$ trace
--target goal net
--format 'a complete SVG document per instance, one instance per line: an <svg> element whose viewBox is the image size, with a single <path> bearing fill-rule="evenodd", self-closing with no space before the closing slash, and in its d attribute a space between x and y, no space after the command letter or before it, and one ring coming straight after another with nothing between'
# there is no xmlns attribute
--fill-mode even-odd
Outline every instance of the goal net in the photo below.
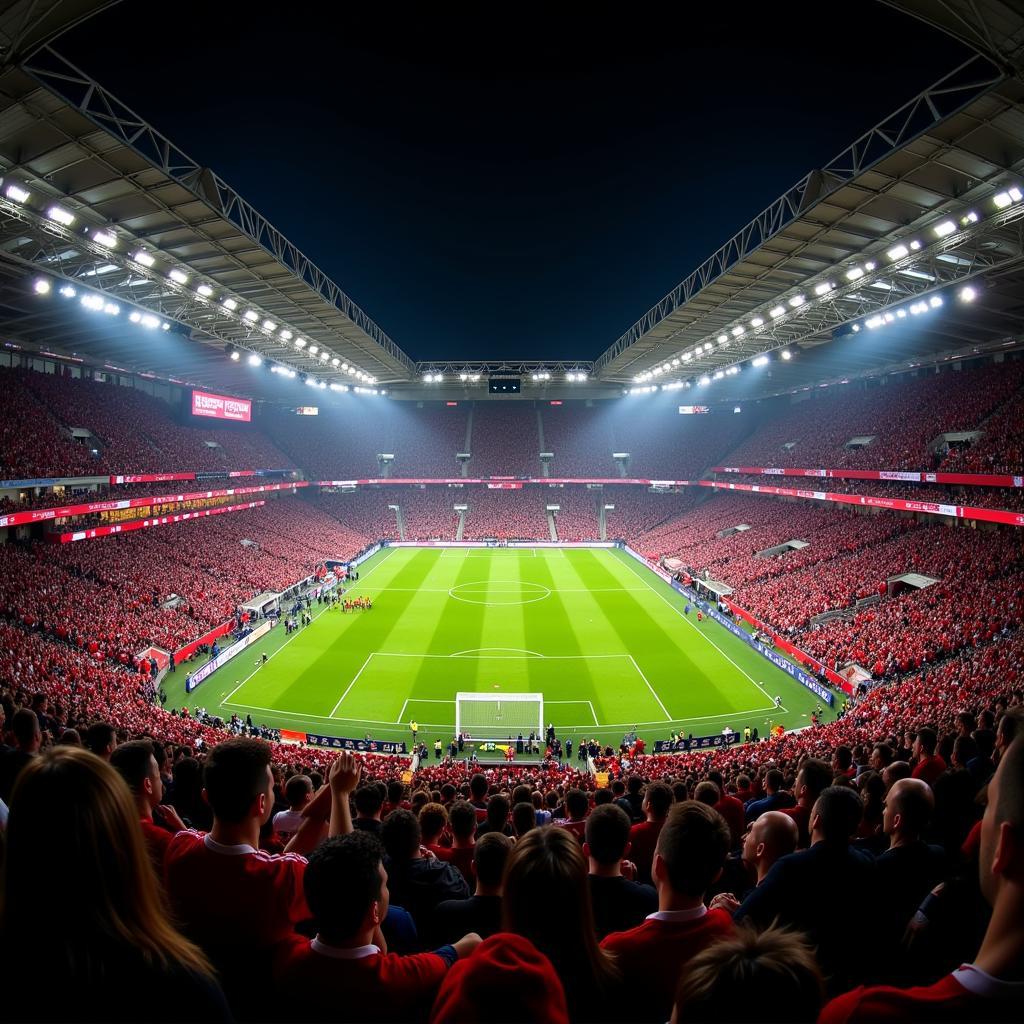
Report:
<svg viewBox="0 0 1024 1024"><path fill-rule="evenodd" d="M488 740L515 739L520 733L527 738L532 731L538 737L544 736L543 707L543 695L539 693L504 693L499 695L473 692L458 692L456 696L456 734L460 733L470 739Z"/></svg>

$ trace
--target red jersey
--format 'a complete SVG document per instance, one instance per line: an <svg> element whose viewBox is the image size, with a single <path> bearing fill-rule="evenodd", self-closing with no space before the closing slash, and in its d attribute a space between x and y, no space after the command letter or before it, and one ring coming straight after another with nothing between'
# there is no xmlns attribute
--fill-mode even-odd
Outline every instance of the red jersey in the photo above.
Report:
<svg viewBox="0 0 1024 1024"><path fill-rule="evenodd" d="M143 835L150 856L158 875L162 877L164 860L166 851L175 835L169 831L154 823L151 818L141 818L140 822Z"/></svg>
<svg viewBox="0 0 1024 1024"><path fill-rule="evenodd" d="M834 999L823 1008L819 1017L819 1024L844 1024L851 1021L867 1020L950 1023L966 1021L1007 1022L1020 1020L1024 1015L1024 983L1012 983L1001 981L970 965L965 965L930 986L899 989L886 986L859 987Z"/></svg>
<svg viewBox="0 0 1024 1024"><path fill-rule="evenodd" d="M448 968L447 961L433 952L406 956L382 952L374 945L346 949L324 945L318 938L311 941L297 937L280 950L276 967L277 989L285 1003L280 1008L291 1019L318 1020L327 1012L332 1020L379 1022L425 1020Z"/></svg>
<svg viewBox="0 0 1024 1024"><path fill-rule="evenodd" d="M780 812L792 818L796 822L799 834L798 843L798 848L803 849L810 847L810 835L809 830L811 809L798 804L789 808L779 808Z"/></svg>
<svg viewBox="0 0 1024 1024"><path fill-rule="evenodd" d="M637 881L650 882L654 854L658 839L665 821L645 821L632 825L630 832L630 841L631 845L628 857L636 864L638 872Z"/></svg>
<svg viewBox="0 0 1024 1024"><path fill-rule="evenodd" d="M713 807L722 815L729 827L733 846L738 846L745 831L745 809L743 804L740 800L733 796L725 793Z"/></svg>
<svg viewBox="0 0 1024 1024"><path fill-rule="evenodd" d="M942 773L946 771L947 765L943 758L937 755L922 757L912 770L912 777L916 779L923 779L931 786Z"/></svg>
<svg viewBox="0 0 1024 1024"><path fill-rule="evenodd" d="M693 911L658 912L649 916L641 925L627 931L611 933L601 942L601 947L616 954L622 975L630 981L634 1019L641 1021L666 1021L671 1016L680 969L687 960L721 937L731 936L735 931L731 916L723 910L708 910L703 905Z"/></svg>
<svg viewBox="0 0 1024 1024"><path fill-rule="evenodd" d="M218 843L207 834L189 829L174 836L165 854L164 871L167 890L173 908L186 933L208 951L220 947L268 948L292 935L295 925L311 916L305 901L302 882L307 859L296 854L271 854L247 845L229 846Z"/></svg>
<svg viewBox="0 0 1024 1024"><path fill-rule="evenodd" d="M473 846L468 847L453 847L446 850L445 857L438 854L439 858L453 864L458 869L472 889L475 885L475 875L473 871L474 855L475 851Z"/></svg>
<svg viewBox="0 0 1024 1024"><path fill-rule="evenodd" d="M585 839L586 823L585 819L578 820L562 819L555 822L556 825L564 829L574 835L582 845Z"/></svg>

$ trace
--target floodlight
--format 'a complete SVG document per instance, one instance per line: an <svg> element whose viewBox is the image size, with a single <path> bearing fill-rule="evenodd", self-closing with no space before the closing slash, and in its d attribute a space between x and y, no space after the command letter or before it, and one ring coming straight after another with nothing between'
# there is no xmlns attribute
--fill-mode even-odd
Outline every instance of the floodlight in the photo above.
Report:
<svg viewBox="0 0 1024 1024"><path fill-rule="evenodd" d="M134 261L150 269L155 263L155 258L147 252L143 250L138 250L133 257Z"/></svg>
<svg viewBox="0 0 1024 1024"><path fill-rule="evenodd" d="M280 332L279 337L284 341L289 341L293 338L293 334L290 330L284 329Z"/></svg>
<svg viewBox="0 0 1024 1024"><path fill-rule="evenodd" d="M713 347L711 343L710 342L706 342L703 347L706 352L710 352L711 351Z"/></svg>
<svg viewBox="0 0 1024 1024"><path fill-rule="evenodd" d="M77 294L75 288L70 285L66 284L60 288L60 294L67 298L73 298Z"/></svg>
<svg viewBox="0 0 1024 1024"><path fill-rule="evenodd" d="M92 240L97 244L109 249L115 248L117 244L117 238L113 233L105 231L97 230L92 234Z"/></svg>
<svg viewBox="0 0 1024 1024"><path fill-rule="evenodd" d="M905 309L900 308L896 310L896 314L897 318L901 319L906 318L907 314Z"/></svg>
<svg viewBox="0 0 1024 1024"><path fill-rule="evenodd" d="M236 310L238 305L237 301L232 298L228 297L223 300L223 306L229 310L232 311Z"/></svg>
<svg viewBox="0 0 1024 1024"><path fill-rule="evenodd" d="M12 200L19 203L25 203L30 197L30 193L14 184L7 186L6 193L7 197Z"/></svg>
<svg viewBox="0 0 1024 1024"><path fill-rule="evenodd" d="M744 328L738 325L731 329L732 337L741 337L744 333Z"/></svg>
<svg viewBox="0 0 1024 1024"><path fill-rule="evenodd" d="M336 357L335 357L331 359L332 366L336 367L339 366L340 360Z"/></svg>
<svg viewBox="0 0 1024 1024"><path fill-rule="evenodd" d="M832 290L833 286L831 282L822 282L815 286L814 291L816 295L821 296Z"/></svg>
<svg viewBox="0 0 1024 1024"><path fill-rule="evenodd" d="M129 316L129 320L133 323L139 323L141 320L141 314L137 311L133 311Z"/></svg>
<svg viewBox="0 0 1024 1024"><path fill-rule="evenodd" d="M723 344L723 345L727 343L729 339L727 334L722 334L718 336L718 340L719 344Z"/></svg>
<svg viewBox="0 0 1024 1024"><path fill-rule="evenodd" d="M208 298L212 296L213 292L212 287L207 284L200 284L197 288L197 292L201 297Z"/></svg>
<svg viewBox="0 0 1024 1024"><path fill-rule="evenodd" d="M162 330L166 331L170 330L170 323L166 322L161 323Z"/></svg>
<svg viewBox="0 0 1024 1024"><path fill-rule="evenodd" d="M724 371L719 370L714 373L713 378L715 380L719 380L725 377Z"/></svg>
<svg viewBox="0 0 1024 1024"><path fill-rule="evenodd" d="M311 344L307 350L310 356L316 356L319 351L319 346L315 345L316 344Z"/></svg>
<svg viewBox="0 0 1024 1024"><path fill-rule="evenodd" d="M860 329L860 325L856 323L852 325L852 330L854 333L858 333Z"/></svg>
<svg viewBox="0 0 1024 1024"><path fill-rule="evenodd" d="M230 353L230 358L234 361L238 361L240 358L240 354L236 349Z"/></svg>
<svg viewBox="0 0 1024 1024"><path fill-rule="evenodd" d="M700 378L699 383L703 386L709 385L711 382L711 378L705 375Z"/></svg>
<svg viewBox="0 0 1024 1024"><path fill-rule="evenodd" d="M42 295L48 294L51 290L51 284L46 278L40 278L35 281L33 286L36 293Z"/></svg>
<svg viewBox="0 0 1024 1024"><path fill-rule="evenodd" d="M764 323L763 318L759 317L754 317L751 321L751 327L756 328L761 327Z"/></svg>
<svg viewBox="0 0 1024 1024"><path fill-rule="evenodd" d="M969 211L965 216L961 218L961 225L965 226L969 224L973 224L978 222L979 218L977 213L973 211Z"/></svg>
<svg viewBox="0 0 1024 1024"><path fill-rule="evenodd" d="M47 213L48 218L65 226L69 226L74 223L76 218L73 214L58 205L55 205L50 207Z"/></svg>
<svg viewBox="0 0 1024 1024"><path fill-rule="evenodd" d="M769 311L769 314L773 319L778 318L785 314L785 308L780 305L773 308Z"/></svg>
<svg viewBox="0 0 1024 1024"><path fill-rule="evenodd" d="M960 289L959 296L960 300L964 302L971 302L976 298L977 294L976 290L972 286L968 285Z"/></svg>
<svg viewBox="0 0 1024 1024"><path fill-rule="evenodd" d="M916 251L920 250L922 246L921 242L917 240L911 241L909 246L912 251Z"/></svg>
<svg viewBox="0 0 1024 1024"><path fill-rule="evenodd" d="M247 310L244 314L244 319L250 322L256 322L258 319L258 315L256 311L252 310Z"/></svg>
<svg viewBox="0 0 1024 1024"><path fill-rule="evenodd" d="M873 261L869 261L865 263L865 270L869 272L876 269L876 263Z"/></svg>
<svg viewBox="0 0 1024 1024"><path fill-rule="evenodd" d="M141 321L143 326L147 327L149 329L156 329L160 324L159 318L150 314L142 315Z"/></svg>
<svg viewBox="0 0 1024 1024"><path fill-rule="evenodd" d="M781 351L780 355L783 360L788 361L792 358L792 354L787 348Z"/></svg>
<svg viewBox="0 0 1024 1024"><path fill-rule="evenodd" d="M305 339L300 337L295 342L295 346L297 349L301 349L305 347L307 343Z"/></svg>
<svg viewBox="0 0 1024 1024"><path fill-rule="evenodd" d="M187 284L188 280L188 275L186 274L178 268L175 268L170 270L168 275L170 279L181 285Z"/></svg>
<svg viewBox="0 0 1024 1024"><path fill-rule="evenodd" d="M752 365L756 367L762 367L768 364L770 360L767 355L761 355L752 360Z"/></svg>
<svg viewBox="0 0 1024 1024"><path fill-rule="evenodd" d="M845 274L848 281L855 281L862 277L864 272L860 267L851 267Z"/></svg>
<svg viewBox="0 0 1024 1024"><path fill-rule="evenodd" d="M320 358L322 362L326 362L330 359L330 355L328 351L325 350L320 353Z"/></svg>
<svg viewBox="0 0 1024 1024"><path fill-rule="evenodd" d="M804 295L800 294L788 299L790 307L797 308L804 304L806 300Z"/></svg>
<svg viewBox="0 0 1024 1024"><path fill-rule="evenodd" d="M1013 201L1008 191L1004 191L995 195L993 198L994 205L999 209L1003 209L1011 205Z"/></svg>
<svg viewBox="0 0 1024 1024"><path fill-rule="evenodd" d="M904 244L899 244L888 251L886 255L890 260L895 261L899 260L905 257L909 254L909 249Z"/></svg>
<svg viewBox="0 0 1024 1024"><path fill-rule="evenodd" d="M943 301L940 296L934 295L929 300L929 304L931 308L937 308L943 306Z"/></svg>
<svg viewBox="0 0 1024 1024"><path fill-rule="evenodd" d="M263 361L261 357L258 354L254 353L249 355L248 360L249 365L255 367L259 367Z"/></svg>
<svg viewBox="0 0 1024 1024"><path fill-rule="evenodd" d="M102 307L103 311L109 315L118 315L120 311L120 307L116 304L111 302L105 302Z"/></svg>
<svg viewBox="0 0 1024 1024"><path fill-rule="evenodd" d="M264 320L262 326L264 330L271 333L276 330L277 326L273 321L268 319Z"/></svg>

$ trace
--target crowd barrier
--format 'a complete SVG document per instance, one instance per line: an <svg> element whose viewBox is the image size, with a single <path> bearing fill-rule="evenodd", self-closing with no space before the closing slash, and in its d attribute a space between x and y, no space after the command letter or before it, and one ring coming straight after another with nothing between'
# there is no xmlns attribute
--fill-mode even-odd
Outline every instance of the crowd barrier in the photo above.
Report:
<svg viewBox="0 0 1024 1024"><path fill-rule="evenodd" d="M186 693L190 693L215 671L233 659L239 654L265 635L271 630L273 623L268 620L263 622L240 640L198 669L186 678L185 689Z"/></svg>

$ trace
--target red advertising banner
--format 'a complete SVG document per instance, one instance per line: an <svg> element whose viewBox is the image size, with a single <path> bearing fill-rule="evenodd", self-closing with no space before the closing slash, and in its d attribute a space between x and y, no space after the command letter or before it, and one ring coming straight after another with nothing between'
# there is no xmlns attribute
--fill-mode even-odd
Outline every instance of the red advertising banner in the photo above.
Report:
<svg viewBox="0 0 1024 1024"><path fill-rule="evenodd" d="M491 482L496 478L459 478L371 478L344 480L324 480L316 481L316 486L329 487L339 487L412 485L478 485ZM570 484L635 485L664 487L675 486L690 486L694 482L689 480L658 481L639 478L523 478L518 484Z"/></svg>
<svg viewBox="0 0 1024 1024"><path fill-rule="evenodd" d="M81 515L121 509L142 508L157 504L166 504L201 499L283 491L309 486L307 481L296 481L287 483L271 484L176 494L101 501L0 515L0 528L27 524Z"/></svg>
<svg viewBox="0 0 1024 1024"><path fill-rule="evenodd" d="M252 401L196 390L192 390L192 416L220 419L241 422L250 422Z"/></svg>
<svg viewBox="0 0 1024 1024"><path fill-rule="evenodd" d="M180 481L192 480L196 478L196 473L152 473L150 474L133 474L113 475L109 477L109 485L148 483Z"/></svg>
<svg viewBox="0 0 1024 1024"><path fill-rule="evenodd" d="M870 480L969 486L1024 487L1024 476L1005 474L975 474L916 471L788 468L754 467L749 466L737 467L715 466L710 472L732 474Z"/></svg>
<svg viewBox="0 0 1024 1024"><path fill-rule="evenodd" d="M488 489L513 490L518 490L523 488L523 482L488 482L486 485Z"/></svg>
<svg viewBox="0 0 1024 1024"><path fill-rule="evenodd" d="M243 504L227 506L193 512L142 519L131 521L121 524L93 528L79 531L47 534L47 540L61 544L94 539L137 530L167 525L207 516L224 514L264 506L266 502L261 500Z"/></svg>
<svg viewBox="0 0 1024 1024"><path fill-rule="evenodd" d="M234 627L234 620L232 619L212 629L200 637L174 652L173 657L175 664L180 664L188 658L204 644L211 644L217 639L229 633Z"/></svg>
<svg viewBox="0 0 1024 1024"><path fill-rule="evenodd" d="M699 485L724 490L737 490L762 494L802 498L834 503L916 512L1019 526L1024 526L1024 514L1003 510L929 502L914 501L867 495L845 494L770 486L700 480Z"/></svg>

